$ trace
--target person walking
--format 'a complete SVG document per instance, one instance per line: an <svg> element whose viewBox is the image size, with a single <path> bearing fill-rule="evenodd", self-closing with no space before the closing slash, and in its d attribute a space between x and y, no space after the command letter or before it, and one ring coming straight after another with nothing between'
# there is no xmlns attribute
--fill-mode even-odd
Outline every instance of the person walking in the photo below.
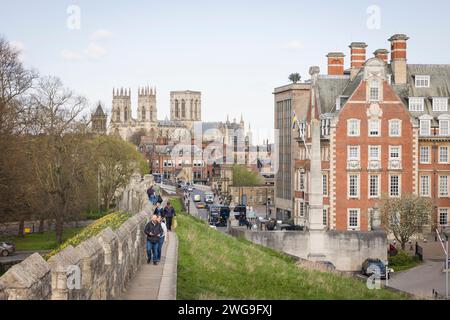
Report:
<svg viewBox="0 0 450 320"><path fill-rule="evenodd" d="M163 213L163 208L162 208L160 203L158 201L156 204L156 207L154 211L154 215L161 216Z"/></svg>
<svg viewBox="0 0 450 320"><path fill-rule="evenodd" d="M152 185L147 191L147 194L150 202L154 205L155 205L157 199L155 193L155 191Z"/></svg>
<svg viewBox="0 0 450 320"><path fill-rule="evenodd" d="M164 233L163 229L158 221L158 217L155 215L153 215L150 222L145 226L144 232L147 237L147 244L146 248L147 250L147 265L151 262L153 257L153 265L157 265L159 261L158 250L159 245L160 237Z"/></svg>
<svg viewBox="0 0 450 320"><path fill-rule="evenodd" d="M168 231L171 231L173 218L176 216L175 210L172 206L170 202L167 202L167 204L165 208L164 209L164 217L166 220L167 227Z"/></svg>
<svg viewBox="0 0 450 320"><path fill-rule="evenodd" d="M158 222L160 223L163 230L163 234L160 237L158 249L158 261L161 261L161 258L162 248L166 238L167 239L168 239L167 234L167 227L164 219L160 216L158 218Z"/></svg>

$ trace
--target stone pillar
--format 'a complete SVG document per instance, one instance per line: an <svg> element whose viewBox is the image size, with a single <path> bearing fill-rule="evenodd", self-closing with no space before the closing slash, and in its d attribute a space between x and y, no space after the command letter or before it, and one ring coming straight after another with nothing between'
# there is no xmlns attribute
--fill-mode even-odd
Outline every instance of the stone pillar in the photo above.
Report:
<svg viewBox="0 0 450 320"><path fill-rule="evenodd" d="M321 155L320 132L320 121L316 119L311 119L311 136L312 140L311 155L311 167L310 171L311 177L309 197L309 203L308 222L310 238L308 259L314 261L321 261L325 260L325 237L326 239L325 227L323 224L323 205L322 182Z"/></svg>

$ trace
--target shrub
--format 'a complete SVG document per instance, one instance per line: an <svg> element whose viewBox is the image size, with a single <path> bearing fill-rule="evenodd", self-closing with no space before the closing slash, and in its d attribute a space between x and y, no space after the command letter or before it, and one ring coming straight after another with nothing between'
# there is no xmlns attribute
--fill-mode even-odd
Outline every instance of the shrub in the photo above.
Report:
<svg viewBox="0 0 450 320"><path fill-rule="evenodd" d="M418 262L418 257L414 256L412 256L405 251L403 250L399 250L396 256L389 257L389 265L392 266L403 266L416 263Z"/></svg>
<svg viewBox="0 0 450 320"><path fill-rule="evenodd" d="M98 234L105 229L109 227L114 230L118 229L121 225L131 217L131 213L121 212L114 212L103 217L97 220L88 226L75 236L69 239L63 243L57 248L49 253L44 257L47 260L70 245L74 247L93 236Z"/></svg>

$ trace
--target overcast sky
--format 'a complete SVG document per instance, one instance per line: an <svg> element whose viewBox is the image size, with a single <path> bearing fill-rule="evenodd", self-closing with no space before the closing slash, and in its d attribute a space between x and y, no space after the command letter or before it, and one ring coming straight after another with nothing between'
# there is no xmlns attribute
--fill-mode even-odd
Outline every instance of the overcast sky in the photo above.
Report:
<svg viewBox="0 0 450 320"><path fill-rule="evenodd" d="M134 109L138 86L149 85L157 87L158 118L163 119L169 115L169 92L173 90L198 90L202 92L202 114L205 121L226 120L227 114L239 120L242 113L246 122L250 121L255 138L262 139L273 134L273 88L286 84L288 75L293 72L299 72L305 80L310 65L317 65L326 73L326 53L333 51L343 51L346 55L346 68L349 64L349 44L353 41L363 41L369 43L368 54L379 48L389 48L388 38L394 33L406 33L410 38L408 45L408 63L450 64L450 18L450 2L446 0L412 1L401 0L391 1L364 0L344 1L241 1L176 1L46 0L35 1L13 0L0 0L0 32L16 46L23 49L23 60L26 65L38 69L42 75L57 75L69 87L88 98L93 109L96 101L101 100L110 111L113 87L131 87ZM78 21L77 8L81 11Z"/></svg>

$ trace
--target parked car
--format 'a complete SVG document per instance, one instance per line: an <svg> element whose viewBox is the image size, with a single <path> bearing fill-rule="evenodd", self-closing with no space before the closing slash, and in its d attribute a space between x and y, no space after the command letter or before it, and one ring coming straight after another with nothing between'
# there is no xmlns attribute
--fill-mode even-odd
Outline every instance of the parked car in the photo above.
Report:
<svg viewBox="0 0 450 320"><path fill-rule="evenodd" d="M15 246L13 243L7 242L3 242L1 243L0 244L0 256L1 256L5 257L10 255L14 253L15 251Z"/></svg>
<svg viewBox="0 0 450 320"><path fill-rule="evenodd" d="M379 259L375 259L369 258L363 262L362 267L362 274L367 276L371 276L375 274L379 275L380 279L386 279L386 266L384 262ZM388 272L387 277L390 278L390 272ZM389 268L388 271L390 271Z"/></svg>

